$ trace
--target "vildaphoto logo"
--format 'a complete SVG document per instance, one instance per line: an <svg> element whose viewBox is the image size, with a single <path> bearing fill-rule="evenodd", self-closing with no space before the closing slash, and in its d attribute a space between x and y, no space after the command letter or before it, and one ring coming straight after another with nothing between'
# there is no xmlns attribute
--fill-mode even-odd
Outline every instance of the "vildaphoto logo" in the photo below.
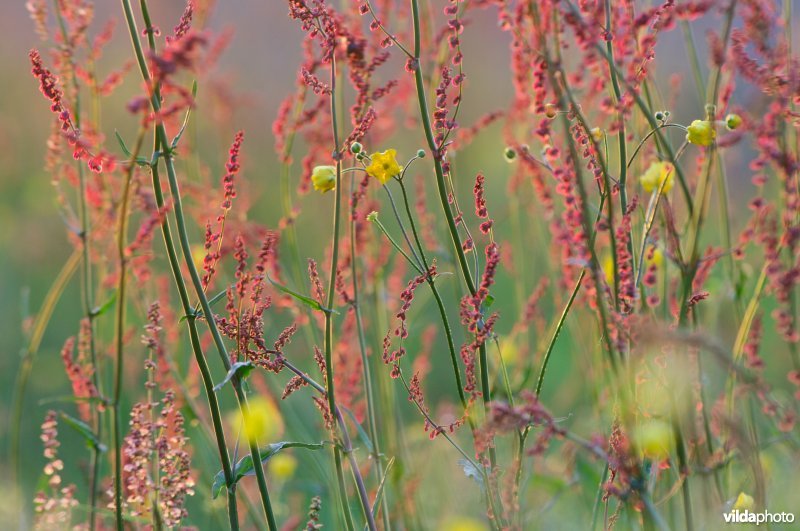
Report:
<svg viewBox="0 0 800 531"><path fill-rule="evenodd" d="M722 514L726 523L746 523L758 525L769 523L793 523L795 520L795 514L788 512L779 512L773 513L768 511L754 512L747 509L743 510L734 509Z"/></svg>

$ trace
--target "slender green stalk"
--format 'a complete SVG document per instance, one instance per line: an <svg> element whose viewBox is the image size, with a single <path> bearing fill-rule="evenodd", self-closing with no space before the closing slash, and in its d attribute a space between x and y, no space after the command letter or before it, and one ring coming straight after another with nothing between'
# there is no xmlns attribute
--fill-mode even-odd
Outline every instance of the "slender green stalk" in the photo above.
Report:
<svg viewBox="0 0 800 531"><path fill-rule="evenodd" d="M352 449L344 420L338 412L335 396L335 386L332 353L333 349L333 332L332 311L325 311L325 349L327 400L330 414L338 417L345 451L350 462L366 521L370 531L377 530L368 497L358 465L352 453ZM333 140L336 157L336 174L335 199L333 217L332 254L327 299L327 309L333 308L335 301L335 285L338 267L341 213L342 164L338 130L336 104L337 66L335 54L331 56L331 95L330 102ZM353 529L353 524L349 509L343 477L341 454L342 450L337 446L333 449L341 500L346 523L349 529Z"/></svg>
<svg viewBox="0 0 800 531"><path fill-rule="evenodd" d="M544 378L548 363L557 339L566 320L568 314L574 301L576 296L579 291L587 269L582 269L574 288L563 310L551 340L545 353L537 383L535 392L536 396L540 395L544 380Z"/></svg>
<svg viewBox="0 0 800 531"><path fill-rule="evenodd" d="M33 321L27 347L21 359L15 382L14 396L10 415L9 452L8 457L11 464L11 483L21 485L22 475L21 448L21 432L26 392L36 355L55 308L70 280L77 270L82 261L82 249L75 249L72 254L64 264L49 289Z"/></svg>
<svg viewBox="0 0 800 531"><path fill-rule="evenodd" d="M464 391L454 342L451 329L443 301L435 282L435 277L426 276L426 280L436 301L442 323L444 328L456 384L461 404L466 413L468 405ZM420 254L425 271L428 271L430 266L417 230L411 211L407 192L403 180L399 180L405 207L414 239ZM474 429L474 420L468 415L469 422Z"/></svg>
<svg viewBox="0 0 800 531"><path fill-rule="evenodd" d="M556 342L566 321L566 318L579 291L586 272L586 267L581 272L574 288L565 306L557 323L550 341L544 355L535 393L537 397L540 395L548 363ZM602 213L602 208L606 195L601 196L601 202L597 217L595 221L595 227ZM590 237L590 245L594 244L595 238L598 232L594 231ZM525 439L523 436L522 441L523 448ZM609 199L608 203L612 203Z"/></svg>
<svg viewBox="0 0 800 531"><path fill-rule="evenodd" d="M625 119L620 110L618 119L619 127L618 135L619 161L619 184L621 213L624 215L627 211L628 206L627 193L627 153ZM615 67L609 66L610 75L611 79L615 102L619 102L621 98L621 94L620 87ZM612 27L611 6L611 0L605 0L605 12L606 30L610 32ZM628 249L631 256L631 268L635 271L634 257L632 246L632 227L629 231L628 244ZM613 44L609 38L606 43L606 47L609 59L610 65L614 65ZM615 267L617 267L616 260L616 253L615 256ZM615 284L616 282L616 272L615 274ZM611 233L613 236L613 229Z"/></svg>
<svg viewBox="0 0 800 531"><path fill-rule="evenodd" d="M446 219L454 250L468 290L473 297L477 292L475 282L470 271L452 211L449 205L447 187L443 170L440 149L435 140L430 117L420 61L421 44L420 40L420 22L418 0L411 0L414 36L414 72L416 89L421 119L423 126L428 147L433 159L439 197ZM488 366L486 346L483 342L479 348L479 362L481 381L481 391L485 409L491 400L491 390L489 384ZM494 445L490 443L489 455L492 468L496 467L496 458Z"/></svg>
<svg viewBox="0 0 800 531"><path fill-rule="evenodd" d="M118 275L116 308L115 347L116 356L113 395L110 405L112 412L113 423L114 455L114 494L116 523L117 529L123 529L122 482L122 445L120 405L122 389L122 379L125 338L125 322L127 275L127 228L132 182L137 158L142 146L146 130L141 128L126 171L118 215L117 230Z"/></svg>
<svg viewBox="0 0 800 531"><path fill-rule="evenodd" d="M358 277L358 266L356 256L356 213L354 207L350 216L350 257L353 292L353 300L352 305L354 310L359 344L359 351L361 356L368 416L369 420L369 435L372 446L375 472L378 486L383 483L383 467L381 460L380 442L378 436L377 418L375 404L375 396L373 388L371 370L367 353L366 341L361 312ZM389 504L386 498L385 490L383 497L378 500L378 511L382 509L383 526L385 531L391 531L391 525L389 515ZM353 192L355 185L355 174L352 173L349 187Z"/></svg>
<svg viewBox="0 0 800 531"><path fill-rule="evenodd" d="M423 273L427 271L427 266L423 267L414 245L412 244L410 240L399 213L393 196L388 186L384 183L383 187L389 198L392 209L399 226L404 239L410 250L414 259L418 269L423 269Z"/></svg>
<svg viewBox="0 0 800 531"><path fill-rule="evenodd" d="M711 174L714 166L716 151L716 144L712 144L706 155L706 167L698 186L697 195L699 199L699 205L692 214L692 227L689 236L689 240L686 269L683 281L683 290L679 320L680 324L685 324L688 313L688 301L691 296L693 279L697 271L699 259L698 252L701 228L704 220ZM716 119L717 105L722 76L722 64L714 71L711 83L710 95L706 109L707 114L706 119L714 125ZM726 13L722 41L722 54L726 53L729 43L737 0L730 0Z"/></svg>

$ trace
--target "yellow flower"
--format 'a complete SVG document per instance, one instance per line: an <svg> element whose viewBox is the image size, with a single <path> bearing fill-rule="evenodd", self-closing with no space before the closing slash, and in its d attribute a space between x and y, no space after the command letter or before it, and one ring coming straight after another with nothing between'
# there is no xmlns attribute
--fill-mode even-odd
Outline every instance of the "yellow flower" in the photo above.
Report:
<svg viewBox="0 0 800 531"><path fill-rule="evenodd" d="M476 519L468 517L461 516L459 517L451 518L446 521L443 526L441 526L442 531L485 531L487 528L482 522Z"/></svg>
<svg viewBox="0 0 800 531"><path fill-rule="evenodd" d="M667 458L674 444L674 440L672 427L666 422L659 420L648 420L640 425L634 434L633 441L640 454L646 457L657 459L663 459Z"/></svg>
<svg viewBox="0 0 800 531"><path fill-rule="evenodd" d="M291 454L280 452L269 459L267 463L269 474L275 478L281 480L288 480L293 476L297 466L297 461Z"/></svg>
<svg viewBox="0 0 800 531"><path fill-rule="evenodd" d="M609 286L613 286L614 282L614 258L610 255L606 255L603 260L602 264L602 268L606 281Z"/></svg>
<svg viewBox="0 0 800 531"><path fill-rule="evenodd" d="M747 510L751 510L755 507L755 502L753 497L748 495L743 492L740 492L732 508L735 510L741 510L739 511Z"/></svg>
<svg viewBox="0 0 800 531"><path fill-rule="evenodd" d="M663 182L663 193L667 193L672 189L674 182L674 167L669 162L663 162L657 161L652 163L640 178L640 182L645 191L650 192L659 190Z"/></svg>
<svg viewBox="0 0 800 531"><path fill-rule="evenodd" d="M314 189L323 193L327 192L334 189L336 184L336 166L314 166L312 173L312 181Z"/></svg>
<svg viewBox="0 0 800 531"><path fill-rule="evenodd" d="M716 136L716 132L711 122L704 120L694 120L687 129L686 140L691 143L702 146L710 146Z"/></svg>
<svg viewBox="0 0 800 531"><path fill-rule="evenodd" d="M283 433L283 421L278 408L273 401L258 395L249 401L249 414L245 416L238 411L230 415L229 421L233 429L237 430L241 427L242 433L246 440L258 443L270 442L276 439Z"/></svg>
<svg viewBox="0 0 800 531"><path fill-rule="evenodd" d="M603 136L603 131L598 127L593 127L595 128L590 129L590 133L594 141L598 143L602 141L604 134Z"/></svg>
<svg viewBox="0 0 800 531"><path fill-rule="evenodd" d="M520 358L520 351L517 343L512 336L507 336L499 340L499 345L502 359L505 364L516 364Z"/></svg>
<svg viewBox="0 0 800 531"><path fill-rule="evenodd" d="M198 270L202 270L203 265L207 252L203 245L199 244L193 244L191 247L191 252L193 261L195 265Z"/></svg>
<svg viewBox="0 0 800 531"><path fill-rule="evenodd" d="M370 176L374 177L384 184L391 178L401 173L402 168L398 163L396 159L397 153L395 149L388 149L382 153L376 152L371 155L371 164L366 167L366 171Z"/></svg>

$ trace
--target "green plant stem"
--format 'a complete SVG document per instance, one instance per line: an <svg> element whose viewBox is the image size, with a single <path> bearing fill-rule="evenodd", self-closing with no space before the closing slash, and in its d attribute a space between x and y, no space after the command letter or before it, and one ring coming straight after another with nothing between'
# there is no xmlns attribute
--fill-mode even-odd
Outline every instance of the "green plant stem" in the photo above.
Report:
<svg viewBox="0 0 800 531"><path fill-rule="evenodd" d="M444 328L456 384L461 404L466 414L468 405L463 388L457 355L451 329L444 304L443 300L435 283L435 278L425 274L427 284L428 284L436 301L442 323ZM404 202L406 213L409 219L412 232L415 242L419 250L425 272L429 270L430 265L427 258L412 215L404 182L401 179L399 182ZM474 428L474 420L468 415L470 425Z"/></svg>
<svg viewBox="0 0 800 531"><path fill-rule="evenodd" d="M337 119L336 98L337 74L335 53L331 58L331 94L330 103L333 139L336 158L336 175L335 198L333 217L332 254L327 299L327 306L329 310L325 312L325 342L326 382L329 413L339 418L344 449L350 462L366 521L370 531L378 531L372 512L365 486L358 465L352 453L352 448L344 420L338 412L335 396L335 386L332 354L334 338L333 334L332 309L335 302L335 286L338 269L341 211L342 168ZM337 445L334 449L334 455L341 500L346 523L349 530L354 528L348 505L346 489L343 478L341 451Z"/></svg>
<svg viewBox="0 0 800 531"><path fill-rule="evenodd" d="M582 269L574 288L563 310L551 340L545 353L536 386L535 393L537 397L540 395L548 363L557 339L566 320L566 318L579 291L587 269Z"/></svg>
<svg viewBox="0 0 800 531"><path fill-rule="evenodd" d="M125 320L127 276L127 265L128 261L126 252L127 240L127 226L132 182L137 158L142 146L146 130L141 128L126 171L122 195L119 208L117 227L117 256L119 269L118 273L116 311L115 346L116 357L112 400L110 404L112 412L113 424L114 454L114 494L116 525L118 530L123 528L122 483L122 424L120 412L120 405L122 389L122 378L124 359L125 333Z"/></svg>
<svg viewBox="0 0 800 531"><path fill-rule="evenodd" d="M463 278L472 297L477 293L476 285L470 272L452 211L449 205L447 187L441 161L440 149L435 140L431 123L420 60L421 45L420 38L420 25L418 0L411 0L414 36L414 73L417 96L421 119L423 126L428 147L433 159L439 197L446 219L454 250L461 269ZM486 346L483 342L479 348L479 364L481 376L481 391L485 410L492 398L489 381ZM492 469L496 466L496 454L493 442L489 441L489 458Z"/></svg>
<svg viewBox="0 0 800 531"><path fill-rule="evenodd" d="M535 393L537 397L540 395L548 363L556 342L565 323L568 314L580 288L586 272L586 267L581 272L574 288L561 314L545 353L537 382ZM595 227L602 213L604 200L605 202L605 195L601 197L601 202L597 217L595 221ZM590 237L590 245L593 245L597 234L596 230ZM523 447L525 438L522 439Z"/></svg>
<svg viewBox="0 0 800 531"><path fill-rule="evenodd" d="M80 249L75 249L63 266L50 287L33 321L27 346L21 359L19 368L16 376L13 402L11 407L8 462L12 464L11 469L11 483L17 485L21 485L22 472L21 453L21 433L26 391L36 356L46 329L51 319L55 308L69 282L82 262L82 253Z"/></svg>
<svg viewBox="0 0 800 531"><path fill-rule="evenodd" d="M627 190L627 150L625 120L621 110L618 117L619 129L618 135L619 163L619 183L621 214L625 215L628 207ZM610 75L615 102L621 101L621 91L615 67L609 66ZM605 16L606 30L610 32L612 27L611 10L611 0L605 0ZM632 271L635 271L634 256L632 246L632 227L628 232L628 250L631 257L631 265ZM610 61L610 65L615 65L612 40L609 39L606 43L606 48ZM614 253L615 273L615 284L617 284L618 268L618 264L616 264L616 253ZM609 234L614 234L612 229Z"/></svg>
<svg viewBox="0 0 800 531"><path fill-rule="evenodd" d="M354 310L364 379L365 393L369 423L369 435L372 446L375 472L378 486L382 484L384 474L381 459L380 443L378 435L377 417L375 409L375 397L373 388L371 371L367 352L366 341L361 312L358 281L358 269L356 257L356 213L354 207L350 216L350 258L353 293L353 300L352 305ZM385 490L383 496L377 500L379 512L383 507L382 515L384 531L391 531L391 525L389 515L389 504ZM354 191L355 181L355 174L351 174L350 189Z"/></svg>
<svg viewBox="0 0 800 531"><path fill-rule="evenodd" d="M421 262L414 245L412 244L410 240L399 213L393 196L388 186L384 183L383 187L389 198L392 209L399 226L404 239L410 250L415 262L417 268L422 270L424 275L427 270L427 266L423 267L423 263Z"/></svg>
<svg viewBox="0 0 800 531"><path fill-rule="evenodd" d="M692 224L687 255L688 263L684 265L683 293L682 294L679 321L681 325L685 325L688 314L688 302L692 292L692 284L698 268L699 258L698 252L701 228L704 220L711 174L713 170L716 151L716 144L712 143L706 155L707 159L705 170L698 186L697 195L699 199L699 205L692 214ZM717 103L722 75L722 64L714 72L711 83L711 92L706 109L707 114L706 118L713 125L716 119ZM737 0L730 0L727 11L723 30L722 45L722 55L727 52Z"/></svg>

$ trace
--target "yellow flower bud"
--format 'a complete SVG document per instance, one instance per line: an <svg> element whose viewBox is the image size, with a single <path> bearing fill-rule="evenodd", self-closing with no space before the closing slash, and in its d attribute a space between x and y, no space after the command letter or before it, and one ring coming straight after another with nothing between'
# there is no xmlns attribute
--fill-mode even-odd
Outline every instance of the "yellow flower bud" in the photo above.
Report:
<svg viewBox="0 0 800 531"><path fill-rule="evenodd" d="M319 192L324 193L334 189L336 184L336 166L314 166L312 173L312 180L313 188Z"/></svg>
<svg viewBox="0 0 800 531"><path fill-rule="evenodd" d="M714 140L717 135L712 123L706 120L694 120L687 129L686 140L693 144L701 146L709 146Z"/></svg>
<svg viewBox="0 0 800 531"><path fill-rule="evenodd" d="M646 171L640 178L640 182L645 191L650 192L659 190L663 182L663 193L667 193L672 189L674 182L674 168L671 163L657 161L652 163Z"/></svg>
<svg viewBox="0 0 800 531"><path fill-rule="evenodd" d="M558 109L556 105L551 103L547 103L544 107L546 117L551 119L555 117L558 111Z"/></svg>
<svg viewBox="0 0 800 531"><path fill-rule="evenodd" d="M666 421L652 419L644 422L637 428L634 434L633 439L635 446L641 455L648 458L662 460L667 458L674 445L674 436L672 427Z"/></svg>
<svg viewBox="0 0 800 531"><path fill-rule="evenodd" d="M590 130L590 133L592 137L595 142L601 142L603 138L603 134L602 130L598 127L595 127Z"/></svg>
<svg viewBox="0 0 800 531"><path fill-rule="evenodd" d="M755 502L753 497L748 495L743 492L740 492L733 505L732 509L741 511L746 510L752 510L755 506Z"/></svg>
<svg viewBox="0 0 800 531"><path fill-rule="evenodd" d="M382 153L376 152L371 155L371 164L366 167L366 171L370 176L374 177L384 184L391 178L402 173L402 167L397 163L396 156L397 153L395 149L388 149Z"/></svg>

